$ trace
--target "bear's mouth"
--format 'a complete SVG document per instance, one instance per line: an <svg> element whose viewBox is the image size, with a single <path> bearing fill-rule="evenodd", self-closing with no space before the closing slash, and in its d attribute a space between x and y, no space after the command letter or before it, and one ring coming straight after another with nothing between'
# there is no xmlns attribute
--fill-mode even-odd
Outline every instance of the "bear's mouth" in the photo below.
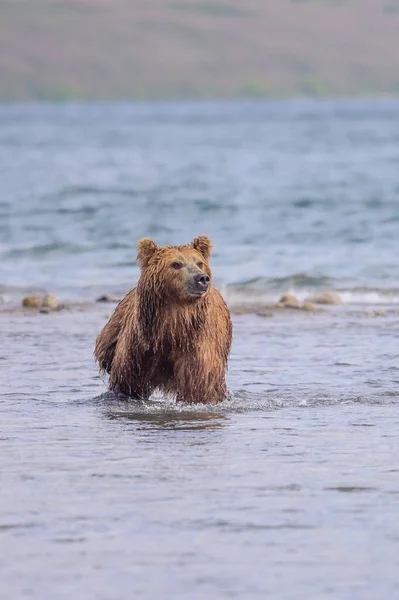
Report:
<svg viewBox="0 0 399 600"><path fill-rule="evenodd" d="M188 290L188 292L189 296L198 298L206 295L208 291L208 287L207 289L201 290Z"/></svg>

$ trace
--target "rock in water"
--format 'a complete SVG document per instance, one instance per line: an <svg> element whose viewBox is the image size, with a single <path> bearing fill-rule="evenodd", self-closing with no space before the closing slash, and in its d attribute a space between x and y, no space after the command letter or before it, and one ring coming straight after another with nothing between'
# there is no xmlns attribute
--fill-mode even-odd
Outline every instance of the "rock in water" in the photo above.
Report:
<svg viewBox="0 0 399 600"><path fill-rule="evenodd" d="M41 304L41 298L38 296L27 296L25 297L24 297L22 302L22 306L28 308L39 308Z"/></svg>
<svg viewBox="0 0 399 600"><path fill-rule="evenodd" d="M319 295L311 298L309 298L309 302L318 304L329 305L339 305L343 303L342 300L339 295L334 292L330 291L326 291Z"/></svg>
<svg viewBox="0 0 399 600"><path fill-rule="evenodd" d="M293 308L297 309L301 307L300 303L295 296L287 294L282 296L277 304L277 307L282 308Z"/></svg>
<svg viewBox="0 0 399 600"><path fill-rule="evenodd" d="M45 295L41 303L41 308L53 310L56 310L60 308L60 304L58 299L56 295L51 293Z"/></svg>
<svg viewBox="0 0 399 600"><path fill-rule="evenodd" d="M115 303L120 301L121 300L109 294L104 294L96 299L96 302L100 302L109 303L115 302Z"/></svg>
<svg viewBox="0 0 399 600"><path fill-rule="evenodd" d="M319 310L315 304L310 302L305 301L301 306L302 310L309 311L311 312Z"/></svg>

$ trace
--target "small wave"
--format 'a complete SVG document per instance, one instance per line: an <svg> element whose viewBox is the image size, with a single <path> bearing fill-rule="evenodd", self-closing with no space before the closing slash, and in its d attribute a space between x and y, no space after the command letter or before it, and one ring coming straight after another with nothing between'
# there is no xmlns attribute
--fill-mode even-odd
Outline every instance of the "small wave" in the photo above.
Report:
<svg viewBox="0 0 399 600"><path fill-rule="evenodd" d="M294 296L300 301L313 300L327 291L336 293L344 304L377 305L399 305L399 287L385 288L358 286L345 286L343 281L325 275L314 276L303 273L299 273L287 277L265 278L256 278L242 282L230 284L225 284L222 290L229 304L251 304L255 303L268 305L277 303L282 294L289 294Z"/></svg>
<svg viewBox="0 0 399 600"><path fill-rule="evenodd" d="M372 288L353 288L351 289L342 289L337 291L344 303L351 304L374 304L395 305L399 304L399 288L384 289Z"/></svg>
<svg viewBox="0 0 399 600"><path fill-rule="evenodd" d="M327 276L312 276L305 273L298 273L290 276L269 278L263 277L259 277L249 280L230 284L226 284L223 288L223 292L230 304L239 303L239 304L254 303L274 304L278 301L281 295L286 294L294 295L302 302L311 295L321 292L326 289L334 289L337 281Z"/></svg>
<svg viewBox="0 0 399 600"><path fill-rule="evenodd" d="M41 296L48 292L43 288L35 286L20 286L4 285L0 285L0 304L6 304L10 302L17 301L21 301L22 297L28 295L39 295Z"/></svg>
<svg viewBox="0 0 399 600"><path fill-rule="evenodd" d="M121 196L136 197L141 195L142 191L137 189L120 187L101 187L88 185L86 186L73 186L67 187L59 191L58 195L61 199L66 198L66 199L73 198L77 196Z"/></svg>
<svg viewBox="0 0 399 600"><path fill-rule="evenodd" d="M384 405L396 403L398 397L387 394L382 394L373 396L355 395L334 395L323 390L311 393L301 392L286 392L283 397L261 393L248 392L243 389L230 394L229 398L218 404L186 404L178 403L173 399L159 395L154 395L150 400L142 401L122 399L110 391L94 398L92 402L104 411L106 417L111 420L130 421L140 422L146 426L188 430L195 429L206 429L218 427L223 427L223 421L231 414L236 414L252 412L267 412L289 408L310 408L360 404L367 405Z"/></svg>
<svg viewBox="0 0 399 600"><path fill-rule="evenodd" d="M98 210L97 207L90 206L88 205L83 205L85 206L81 206L74 208L64 207L60 207L55 210L55 212L59 214L76 215L80 214L92 216L92 215L96 214L97 210Z"/></svg>
<svg viewBox="0 0 399 600"><path fill-rule="evenodd" d="M294 286L300 288L320 288L331 287L335 284L337 280L328 276L322 275L310 275L306 273L298 273L283 277L259 277L233 284L236 289L247 289L245 288L262 289L266 288L273 290L279 290Z"/></svg>
<svg viewBox="0 0 399 600"><path fill-rule="evenodd" d="M5 252L6 258L17 258L26 256L30 258L35 257L35 258L46 257L49 255L58 254L78 254L90 251L93 247L67 243L53 243L51 244L46 244L26 247L24 248L13 248Z"/></svg>

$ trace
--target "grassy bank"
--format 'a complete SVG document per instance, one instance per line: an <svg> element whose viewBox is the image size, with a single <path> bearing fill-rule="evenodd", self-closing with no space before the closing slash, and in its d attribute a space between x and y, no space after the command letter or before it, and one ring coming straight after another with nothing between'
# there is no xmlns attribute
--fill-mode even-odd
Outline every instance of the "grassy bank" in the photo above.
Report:
<svg viewBox="0 0 399 600"><path fill-rule="evenodd" d="M399 93L399 0L209 0L0 0L0 100L51 99L109 99L218 98L353 95Z"/></svg>

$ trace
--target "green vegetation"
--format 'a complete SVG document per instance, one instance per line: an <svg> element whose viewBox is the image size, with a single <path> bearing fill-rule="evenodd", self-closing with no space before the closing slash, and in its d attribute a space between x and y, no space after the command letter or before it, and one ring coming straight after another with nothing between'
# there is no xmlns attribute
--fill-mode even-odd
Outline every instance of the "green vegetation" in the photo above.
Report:
<svg viewBox="0 0 399 600"><path fill-rule="evenodd" d="M57 100L108 99L235 98L273 98L295 96L318 96L380 94L398 94L399 20L399 0L232 0L87 0L0 0L0 100L52 99Z"/></svg>
<svg viewBox="0 0 399 600"><path fill-rule="evenodd" d="M232 4L227 4L214 1L215 2L186 2L183 1L179 2L174 2L171 6L179 10L192 12L195 13L203 13L215 16L241 17L247 15L247 10Z"/></svg>

